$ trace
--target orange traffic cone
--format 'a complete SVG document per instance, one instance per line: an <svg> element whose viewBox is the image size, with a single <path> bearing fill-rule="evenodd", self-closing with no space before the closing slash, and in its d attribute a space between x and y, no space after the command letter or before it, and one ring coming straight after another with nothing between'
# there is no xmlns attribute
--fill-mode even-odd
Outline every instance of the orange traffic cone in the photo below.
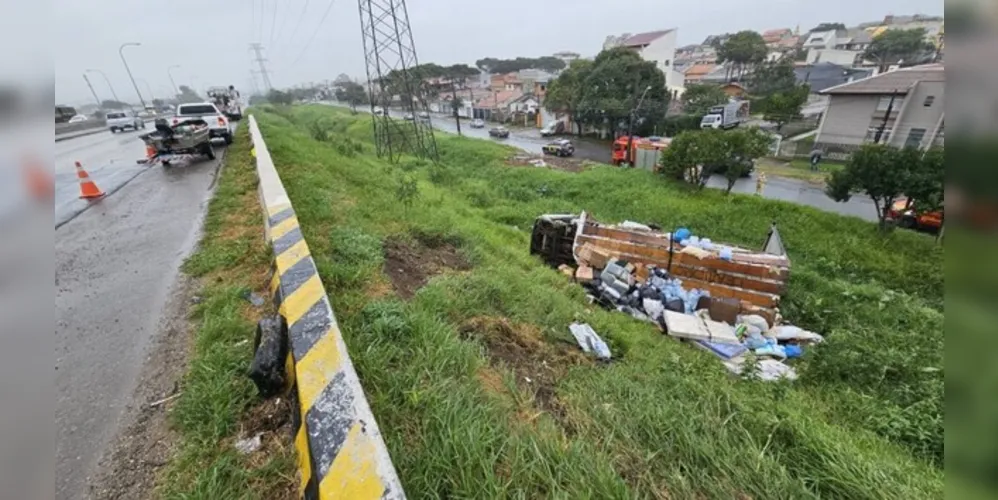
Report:
<svg viewBox="0 0 998 500"><path fill-rule="evenodd" d="M37 199L41 201L51 201L54 196L54 184L52 176L36 162L32 160L28 160L24 165L24 173L25 179L29 193Z"/></svg>
<svg viewBox="0 0 998 500"><path fill-rule="evenodd" d="M81 193L80 198L88 199L99 198L105 195L104 194L89 177L88 173L83 168L80 162L78 160L75 164L80 185Z"/></svg>

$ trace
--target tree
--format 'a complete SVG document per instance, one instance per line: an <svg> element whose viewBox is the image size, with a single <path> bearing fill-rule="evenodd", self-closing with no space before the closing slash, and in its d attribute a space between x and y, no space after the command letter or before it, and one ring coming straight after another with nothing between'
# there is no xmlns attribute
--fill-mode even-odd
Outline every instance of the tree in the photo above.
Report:
<svg viewBox="0 0 998 500"><path fill-rule="evenodd" d="M864 53L862 57L867 60L876 62L881 72L886 71L889 66L894 64L908 63L912 64L927 61L936 49L926 38L926 30L922 28L904 30L896 29L886 31L875 37Z"/></svg>
<svg viewBox="0 0 998 500"><path fill-rule="evenodd" d="M778 92L757 100L756 111L762 111L764 120L776 123L778 132L786 124L800 117L800 112L803 106L807 102L810 91L809 84L796 85L791 89Z"/></svg>
<svg viewBox="0 0 998 500"><path fill-rule="evenodd" d="M719 63L729 63L728 68L729 72L728 79L733 79L737 73L738 80L746 70L765 60L768 50L762 36L756 32L747 30L736 33L728 38L717 50L717 59Z"/></svg>
<svg viewBox="0 0 998 500"><path fill-rule="evenodd" d="M283 105L289 105L293 103L294 99L293 95L289 92L287 92L275 89L273 89L268 92L267 97L267 101L272 104Z"/></svg>
<svg viewBox="0 0 998 500"><path fill-rule="evenodd" d="M545 98L545 106L549 109L570 114L577 127L577 132L581 137L582 131L581 122L578 120L581 108L581 103L584 93L584 84L592 69L593 61L583 60L575 60L571 65L549 84Z"/></svg>
<svg viewBox="0 0 998 500"><path fill-rule="evenodd" d="M808 32L819 32L837 30L843 30L847 29L843 23L835 22L824 22L813 28Z"/></svg>
<svg viewBox="0 0 998 500"><path fill-rule="evenodd" d="M668 106L670 95L665 86L665 76L653 62L645 61L635 52L627 48L620 47L602 51L593 61L591 70L583 83L583 91L579 107L581 117L593 124L604 123L609 126L610 132L614 133L624 127L633 113L635 121L644 122L657 120L664 116Z"/></svg>
<svg viewBox="0 0 998 500"><path fill-rule="evenodd" d="M674 178L687 181L698 189L702 189L713 172L713 167L727 163L732 155L732 144L726 139L727 132L715 129L708 129L701 131L687 131L681 133L673 139L668 148L664 149L661 156L661 162L664 174Z"/></svg>
<svg viewBox="0 0 998 500"><path fill-rule="evenodd" d="M204 99L201 98L196 91L185 85L179 85L180 94L176 97L179 103L191 103L204 102Z"/></svg>
<svg viewBox="0 0 998 500"><path fill-rule="evenodd" d="M752 95L757 96L768 96L775 93L794 89L797 85L797 78L795 73L793 62L786 58L773 62L767 62L760 64L754 68L749 80L749 87Z"/></svg>
<svg viewBox="0 0 998 500"><path fill-rule="evenodd" d="M897 149L887 145L869 143L853 154L844 169L833 172L827 183L826 194L837 202L848 201L854 193L864 193L874 201L881 230L887 229L887 217L894 202L913 186L913 177L922 169L923 155L920 150L913 148Z"/></svg>
<svg viewBox="0 0 998 500"><path fill-rule="evenodd" d="M157 108L157 109L161 108L167 104L164 100L156 98L157 99L152 99L151 104Z"/></svg>
<svg viewBox="0 0 998 500"><path fill-rule="evenodd" d="M335 96L338 101L345 102L349 104L352 110L356 111L357 106L367 101L367 95L363 86L353 81L348 80L338 85L335 91Z"/></svg>
<svg viewBox="0 0 998 500"><path fill-rule="evenodd" d="M757 128L741 128L723 133L723 139L727 144L728 158L721 166L721 170L727 182L725 194L729 194L737 181L749 173L756 159L768 153L773 140L769 135Z"/></svg>
<svg viewBox="0 0 998 500"><path fill-rule="evenodd" d="M512 59L482 58L476 61L475 64L481 70L493 73L506 73L519 71L525 69L538 69L550 72L557 72L567 67L562 59L551 56L537 58L529 58L519 57Z"/></svg>
<svg viewBox="0 0 998 500"><path fill-rule="evenodd" d="M684 113L692 115L697 115L701 116L707 114L710 107L722 104L728 102L728 96L720 86L708 84L689 84L681 98Z"/></svg>

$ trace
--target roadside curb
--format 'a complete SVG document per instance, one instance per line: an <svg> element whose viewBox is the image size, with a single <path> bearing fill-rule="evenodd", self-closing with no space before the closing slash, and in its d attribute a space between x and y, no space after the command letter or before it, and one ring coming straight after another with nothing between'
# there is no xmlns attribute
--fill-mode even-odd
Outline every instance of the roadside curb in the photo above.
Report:
<svg viewBox="0 0 998 500"><path fill-rule="evenodd" d="M327 295L298 223L297 218L254 117L251 113L248 118L259 183L260 204L264 210L265 237L274 254L274 275L271 282L271 291L279 307L282 335L287 341L286 375L294 401L294 444L297 454L301 498L327 500L335 498L364 499L404 499L405 495L348 353Z"/></svg>

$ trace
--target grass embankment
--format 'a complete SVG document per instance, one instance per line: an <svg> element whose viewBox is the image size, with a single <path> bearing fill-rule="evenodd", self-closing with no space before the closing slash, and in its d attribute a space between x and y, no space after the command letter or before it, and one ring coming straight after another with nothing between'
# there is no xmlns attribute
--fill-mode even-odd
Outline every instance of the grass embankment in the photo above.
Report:
<svg viewBox="0 0 998 500"><path fill-rule="evenodd" d="M201 286L193 314L196 326L189 369L180 388L181 394L170 411L171 422L180 437L176 453L159 481L159 493L163 498L266 499L293 498L294 476L293 453L285 427L288 414L276 401L261 402L246 374L253 356L253 340L256 322L271 305L255 308L247 298L249 293L256 292L266 297L271 260L263 236L263 219L257 196L257 177L251 156L247 126L242 126L228 150L217 189L208 209L201 244L184 265L184 272L198 278ZM263 433L261 450L248 455L242 455L233 448L234 440L252 436Z"/></svg>
<svg viewBox="0 0 998 500"><path fill-rule="evenodd" d="M489 142L438 134L439 166L410 160L395 168L374 157L369 117L321 106L277 109L257 115L335 309L350 352L409 497L544 498L930 498L942 493L942 252L925 236L904 231L881 237L872 224L791 204L709 191L693 193L644 171L597 167L578 174L502 164L510 150ZM607 223L626 219L688 227L715 240L759 247L771 220L777 220L795 266L783 311L787 318L828 336L827 343L807 353L796 384L770 384L732 379L715 357L662 336L651 325L585 305L584 291L528 254L529 228L538 214L576 212L584 209ZM599 365L579 356L566 328L574 319L588 322L609 341L617 361ZM433 278L406 301L395 290L410 290L415 279L447 267L455 268ZM433 252L458 251L468 265L451 265Z"/></svg>

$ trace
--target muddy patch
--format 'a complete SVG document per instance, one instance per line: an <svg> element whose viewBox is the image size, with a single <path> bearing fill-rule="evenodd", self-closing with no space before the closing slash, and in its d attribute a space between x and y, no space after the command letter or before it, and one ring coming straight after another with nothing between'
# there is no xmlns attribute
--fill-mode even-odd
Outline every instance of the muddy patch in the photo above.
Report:
<svg viewBox="0 0 998 500"><path fill-rule="evenodd" d="M453 242L440 238L427 235L418 235L411 239L396 237L387 238L383 244L384 260L384 270L397 294L404 299L409 299L434 276L450 270L467 270L471 268L471 264L459 251Z"/></svg>
<svg viewBox="0 0 998 500"><path fill-rule="evenodd" d="M513 372L517 386L533 396L533 405L537 412L522 412L522 420L533 421L543 412L549 413L569 433L574 432L566 414L566 409L557 397L556 388L558 382L571 366L591 363L589 359L577 349L566 343L550 343L544 339L539 329L532 325L512 322L506 318L481 316L470 319L460 326L459 332L465 339L475 339L484 343L491 366L477 376L487 390L496 391L504 389L490 370L505 367Z"/></svg>
<svg viewBox="0 0 998 500"><path fill-rule="evenodd" d="M542 168L548 168L572 172L581 172L588 166L595 163L590 161L574 157L541 156L529 154L519 153L506 159L506 164L510 166Z"/></svg>

